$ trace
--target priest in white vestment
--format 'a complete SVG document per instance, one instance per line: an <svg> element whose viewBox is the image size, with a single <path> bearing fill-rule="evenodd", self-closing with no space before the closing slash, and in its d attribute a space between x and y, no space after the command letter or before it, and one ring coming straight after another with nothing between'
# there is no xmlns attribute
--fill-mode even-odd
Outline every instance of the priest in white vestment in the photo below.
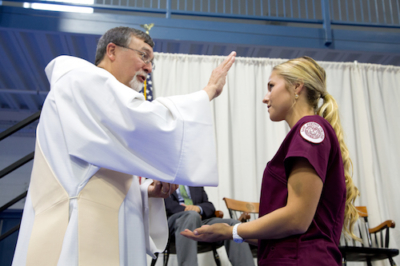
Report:
<svg viewBox="0 0 400 266"><path fill-rule="evenodd" d="M138 93L146 77L153 69L153 41L146 33L126 27L119 27L110 30L101 37L97 48L95 65L81 59L69 56L60 56L49 63L46 69L51 88L43 107L40 122L38 126L34 165L13 264L15 266L29 265L40 266L54 265L63 266L87 265L91 266L134 265L147 266L146 253L152 256L157 252L164 250L168 236L168 229L163 199L176 189L176 184L195 186L218 186L213 124L209 101L220 94L225 83L227 73L236 58L234 52L219 66L213 71L208 84L203 90L188 95L160 98L152 102L145 101L143 95ZM140 185L137 176L149 178Z"/></svg>

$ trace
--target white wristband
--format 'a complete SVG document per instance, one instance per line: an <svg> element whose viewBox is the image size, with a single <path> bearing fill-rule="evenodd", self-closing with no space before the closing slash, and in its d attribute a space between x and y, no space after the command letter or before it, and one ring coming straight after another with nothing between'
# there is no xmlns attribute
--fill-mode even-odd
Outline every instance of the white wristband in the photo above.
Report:
<svg viewBox="0 0 400 266"><path fill-rule="evenodd" d="M237 228L240 224L239 222L238 224L234 225L232 233L233 238L234 242L238 243L242 243L244 241L243 238L239 236L237 232Z"/></svg>

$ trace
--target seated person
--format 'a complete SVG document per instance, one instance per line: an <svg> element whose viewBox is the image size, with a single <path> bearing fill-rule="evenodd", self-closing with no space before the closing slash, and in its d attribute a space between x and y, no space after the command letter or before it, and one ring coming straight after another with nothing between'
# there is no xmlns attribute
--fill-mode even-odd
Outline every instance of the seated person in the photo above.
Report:
<svg viewBox="0 0 400 266"><path fill-rule="evenodd" d="M203 187L190 187L182 185L166 199L165 197L165 204L168 220L170 235L174 234L175 238L177 257L179 265L189 265L194 266L198 265L197 260L197 242L181 235L180 232L186 229L193 230L204 225L209 225L217 223L226 223L232 226L240 222L232 219L221 219L215 217L215 207L208 199L207 195ZM240 265L246 266L255 265L250 248L247 243L236 243L232 240L225 240L224 244L229 260L233 266Z"/></svg>

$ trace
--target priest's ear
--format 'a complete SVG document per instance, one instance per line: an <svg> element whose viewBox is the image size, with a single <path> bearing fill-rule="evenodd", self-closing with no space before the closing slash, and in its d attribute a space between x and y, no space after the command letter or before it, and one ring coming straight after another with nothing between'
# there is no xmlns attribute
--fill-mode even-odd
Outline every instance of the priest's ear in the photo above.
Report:
<svg viewBox="0 0 400 266"><path fill-rule="evenodd" d="M106 49L105 57L107 57L111 62L115 61L116 57L116 46L115 44L110 42L107 46Z"/></svg>

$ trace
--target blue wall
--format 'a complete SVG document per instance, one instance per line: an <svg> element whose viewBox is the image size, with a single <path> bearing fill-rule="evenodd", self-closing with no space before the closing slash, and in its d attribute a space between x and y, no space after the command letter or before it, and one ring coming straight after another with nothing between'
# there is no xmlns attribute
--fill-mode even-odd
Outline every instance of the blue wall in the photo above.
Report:
<svg viewBox="0 0 400 266"><path fill-rule="evenodd" d="M18 235L18 231L12 234L0 242L0 266L7 266L11 265L14 252L17 240ZM6 210L0 214L0 230L1 228L0 235L5 233L12 228L17 225L21 222L22 214L22 210Z"/></svg>

